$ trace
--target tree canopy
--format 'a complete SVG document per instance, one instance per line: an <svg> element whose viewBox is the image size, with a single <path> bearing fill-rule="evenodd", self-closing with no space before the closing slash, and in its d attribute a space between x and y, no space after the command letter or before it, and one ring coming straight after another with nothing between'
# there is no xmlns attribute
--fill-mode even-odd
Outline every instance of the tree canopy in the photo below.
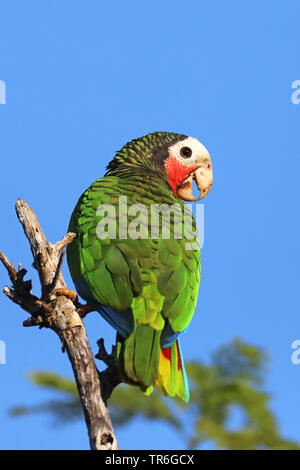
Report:
<svg viewBox="0 0 300 470"><path fill-rule="evenodd" d="M180 400L162 396L156 389L150 396L145 396L138 388L122 384L115 389L108 403L114 427L124 426L130 421L140 416L150 420L162 420L177 430L184 441L187 448L196 448L207 441L212 442L216 448L227 449L300 449L300 445L282 437L275 417L270 406L270 394L264 390L264 381L268 359L265 353L262 349L247 343L240 339L234 339L230 343L220 347L213 353L209 365L197 360L186 363L191 393L190 402L186 404ZM35 371L29 374L29 380L39 387L53 390L55 396L52 400L33 406L18 406L10 410L10 414L14 417L36 413L48 413L56 424L62 425L68 422L83 418L82 408L74 381L61 376L53 372ZM233 421L239 421L233 425Z"/></svg>

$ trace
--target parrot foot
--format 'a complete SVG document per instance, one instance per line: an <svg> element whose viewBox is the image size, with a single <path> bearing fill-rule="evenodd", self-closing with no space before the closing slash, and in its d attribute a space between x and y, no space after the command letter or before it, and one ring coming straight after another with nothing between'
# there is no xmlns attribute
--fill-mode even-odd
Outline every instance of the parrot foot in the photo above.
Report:
<svg viewBox="0 0 300 470"><path fill-rule="evenodd" d="M77 293L73 290L65 288L61 288L56 290L56 295L59 296L64 296L68 298L73 302L76 304L78 301L78 297Z"/></svg>
<svg viewBox="0 0 300 470"><path fill-rule="evenodd" d="M77 293L73 290L65 288L61 288L56 290L56 295L59 296L64 296L70 299L74 304L78 310L81 318L85 317L87 314L95 310L94 308L87 304L84 305L79 302Z"/></svg>

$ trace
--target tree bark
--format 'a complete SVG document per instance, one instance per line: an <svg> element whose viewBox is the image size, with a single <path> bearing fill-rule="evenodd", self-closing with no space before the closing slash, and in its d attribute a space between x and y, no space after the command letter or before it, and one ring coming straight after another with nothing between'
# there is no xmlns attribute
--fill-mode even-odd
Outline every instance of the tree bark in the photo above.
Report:
<svg viewBox="0 0 300 470"><path fill-rule="evenodd" d="M60 338L63 350L67 352L74 374L83 409L88 432L91 450L118 450L118 443L112 425L106 403L107 393L103 395L101 387L111 390L120 381L116 378L111 388L107 384L107 374L98 372L87 338L82 319L84 313L79 304L72 301L68 297L57 295L57 290L67 288L61 272L61 268L65 253L64 249L77 235L68 232L61 240L54 244L48 243L34 212L23 199L18 199L16 206L16 212L25 234L29 242L34 261L33 265L38 272L41 285L41 298L31 295L32 281L24 281L24 277L27 271L20 264L17 271L5 255L0 250L0 259L6 268L12 283L12 288L5 287L2 292L14 302L30 313L31 317L23 322L23 326L35 326L51 328ZM101 386L101 377L106 377Z"/></svg>

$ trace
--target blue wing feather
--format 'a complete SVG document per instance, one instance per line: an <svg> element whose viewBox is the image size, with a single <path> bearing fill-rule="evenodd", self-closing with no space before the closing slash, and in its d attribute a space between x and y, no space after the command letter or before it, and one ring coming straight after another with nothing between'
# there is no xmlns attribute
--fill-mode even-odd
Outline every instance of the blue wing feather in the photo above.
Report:
<svg viewBox="0 0 300 470"><path fill-rule="evenodd" d="M94 299L89 290L83 278L79 276L74 282L77 291L82 298L90 305L95 308L110 325L117 330L117 331L122 337L127 338L132 332L134 328L134 320L133 313L131 308L122 311L116 312L113 308L99 303Z"/></svg>

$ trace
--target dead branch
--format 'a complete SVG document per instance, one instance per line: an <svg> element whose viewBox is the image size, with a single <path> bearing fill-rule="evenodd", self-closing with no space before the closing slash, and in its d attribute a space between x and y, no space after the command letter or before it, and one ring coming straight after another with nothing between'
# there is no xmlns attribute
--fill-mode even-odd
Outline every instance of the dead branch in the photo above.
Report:
<svg viewBox="0 0 300 470"><path fill-rule="evenodd" d="M63 348L67 353L72 366L79 394L82 404L90 442L91 449L98 450L118 450L118 443L112 426L106 401L112 390L119 382L119 378L113 377L112 372L117 373L110 363L109 372L98 372L86 335L85 329L81 319L82 313L80 304L73 303L70 299L56 293L58 289L66 289L66 285L61 272L61 268L65 253L64 249L77 236L72 233L68 233L59 241L55 245L48 242L34 212L23 199L18 199L16 206L16 212L25 234L29 242L34 261L33 265L38 272L41 285L41 298L37 297L31 293L32 281L23 281L26 271L20 264L17 270L4 254L0 250L0 260L6 268L12 284L12 288L4 287L3 293L32 316L23 322L23 326L35 326L51 328L59 337Z"/></svg>

